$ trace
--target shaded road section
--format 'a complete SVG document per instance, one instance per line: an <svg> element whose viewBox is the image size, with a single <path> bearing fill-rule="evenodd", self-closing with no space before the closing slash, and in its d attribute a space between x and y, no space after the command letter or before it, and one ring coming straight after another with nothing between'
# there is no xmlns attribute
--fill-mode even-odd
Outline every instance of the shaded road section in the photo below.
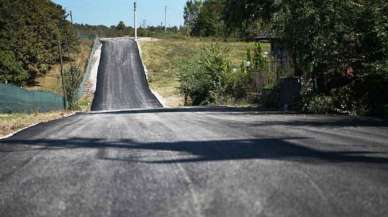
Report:
<svg viewBox="0 0 388 217"><path fill-rule="evenodd" d="M150 90L147 83L143 66L141 62L137 45L134 41L128 38L116 38L112 39L102 39L102 51L98 74L97 87L94 100L92 106L92 111L109 110L115 110L141 108L155 108L162 107L160 103Z"/></svg>
<svg viewBox="0 0 388 217"><path fill-rule="evenodd" d="M139 217L196 217L200 216L233 217L271 216L282 217L324 217L385 216L388 211L388 128L385 121L356 119L349 117L266 114L238 109L183 109L160 109L80 114L64 119L36 126L0 142L0 216L15 217L87 216L104 217L134 216Z"/></svg>

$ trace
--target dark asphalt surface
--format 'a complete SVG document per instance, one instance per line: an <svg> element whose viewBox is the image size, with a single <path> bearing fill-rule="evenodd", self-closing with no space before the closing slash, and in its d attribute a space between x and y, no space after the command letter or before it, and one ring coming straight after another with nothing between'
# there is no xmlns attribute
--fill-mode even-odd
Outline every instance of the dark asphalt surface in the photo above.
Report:
<svg viewBox="0 0 388 217"><path fill-rule="evenodd" d="M113 112L100 112L79 114L63 119L38 125L0 142L0 217L51 217L55 216L126 217L203 217L250 217L254 216L271 217L293 216L298 217L326 216L351 217L359 216L372 217L388 216L388 123L384 121L359 119L341 116L324 116L254 112L249 109L213 108L196 108L166 109L160 108ZM113 102L106 108L119 108Z"/></svg>
<svg viewBox="0 0 388 217"><path fill-rule="evenodd" d="M106 39L102 40L102 51L97 78L97 86L94 100L92 106L92 111L109 110L115 110L141 108L156 108L161 107L161 104L151 92L148 86L136 43L132 40L123 38L119 38L115 39Z"/></svg>

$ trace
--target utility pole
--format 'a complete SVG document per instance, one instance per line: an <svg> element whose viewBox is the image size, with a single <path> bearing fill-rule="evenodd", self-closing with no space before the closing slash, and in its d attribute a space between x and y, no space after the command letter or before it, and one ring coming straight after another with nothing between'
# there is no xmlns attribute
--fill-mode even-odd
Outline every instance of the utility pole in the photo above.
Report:
<svg viewBox="0 0 388 217"><path fill-rule="evenodd" d="M71 22L73 25L73 19L72 12L71 9L69 13L70 15Z"/></svg>
<svg viewBox="0 0 388 217"><path fill-rule="evenodd" d="M134 36L136 41L137 39L137 25L136 21L137 23L136 11L137 9L136 0L134 0Z"/></svg>
<svg viewBox="0 0 388 217"><path fill-rule="evenodd" d="M60 70L61 80L63 95L63 102L64 110L67 110L67 95L65 85L63 70L63 56L62 51L61 42L58 36L58 42L57 40L58 46L59 55L60 63Z"/></svg>
<svg viewBox="0 0 388 217"><path fill-rule="evenodd" d="M165 32L167 32L167 4L165 7L165 22L164 20L165 24Z"/></svg>

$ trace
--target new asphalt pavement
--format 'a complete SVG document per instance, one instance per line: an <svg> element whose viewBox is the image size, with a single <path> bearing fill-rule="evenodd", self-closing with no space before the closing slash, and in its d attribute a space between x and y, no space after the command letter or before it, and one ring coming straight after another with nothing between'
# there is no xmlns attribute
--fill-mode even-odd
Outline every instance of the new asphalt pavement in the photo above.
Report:
<svg viewBox="0 0 388 217"><path fill-rule="evenodd" d="M52 217L56 216L135 217L251 217L255 216L270 217L350 216L381 217L388 215L388 123L382 120L339 116L328 116L261 112L250 109L214 107L167 109L161 107L148 88L135 43L128 39L111 39L104 42L96 98L92 106L96 112L82 113L63 119L37 125L0 142L0 217ZM114 109L130 109L118 111L107 111Z"/></svg>

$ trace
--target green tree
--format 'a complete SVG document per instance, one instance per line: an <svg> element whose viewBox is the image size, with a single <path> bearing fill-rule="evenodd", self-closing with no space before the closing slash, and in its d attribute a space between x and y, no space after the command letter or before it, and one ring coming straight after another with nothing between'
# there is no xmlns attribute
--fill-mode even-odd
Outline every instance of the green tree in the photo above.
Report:
<svg viewBox="0 0 388 217"><path fill-rule="evenodd" d="M222 17L223 17L224 5L225 5L224 0L208 0L202 1L196 0L194 1L187 1L185 8L184 13L185 24L189 31L191 35L198 36L208 37L209 36L224 36L224 23Z"/></svg>
<svg viewBox="0 0 388 217"><path fill-rule="evenodd" d="M58 42L60 42L66 53L77 49L78 45L77 35L70 22L66 20L66 12L58 5L47 0L31 0L27 1L19 0L2 0L0 3L0 49L3 53L0 68L3 73L15 76L15 79L7 79L10 81L14 81L20 84L24 82L28 79L32 81L39 75L46 73L53 64L58 63L59 59L58 50ZM14 60L15 66L9 67L10 60ZM20 68L20 65L24 70L15 70L15 68ZM24 76L26 71L29 76Z"/></svg>
<svg viewBox="0 0 388 217"><path fill-rule="evenodd" d="M230 34L236 31L240 32L240 37L244 37L252 33L256 33L270 30L268 25L274 14L274 13L278 11L280 6L279 5L281 1L269 0L225 0L225 5L223 15L223 19L226 25L226 31Z"/></svg>
<svg viewBox="0 0 388 217"><path fill-rule="evenodd" d="M196 24L198 20L198 18L202 5L202 1L196 0L189 0L188 2L187 0L184 10L184 23L187 28L187 34L190 35L192 34L192 30Z"/></svg>
<svg viewBox="0 0 388 217"><path fill-rule="evenodd" d="M23 69L22 65L18 62L17 61L13 53L9 51L6 51L0 50L0 82L3 83L9 83L7 82L13 83L18 85L22 85L25 80L28 79L28 73Z"/></svg>
<svg viewBox="0 0 388 217"><path fill-rule="evenodd" d="M117 30L124 31L126 28L126 26L124 22L122 21L120 21L116 27Z"/></svg>
<svg viewBox="0 0 388 217"><path fill-rule="evenodd" d="M280 38L286 45L293 58L296 75L302 75L307 79L312 79L314 93L329 95L336 98L333 102L339 107L349 110L364 106L370 111L383 109L383 104L388 102L387 96L388 52L388 2L383 0L370 1L364 0L331 0L327 1L311 0L284 0L280 1L274 0L244 0L240 1L228 0L225 8L224 20L232 28L247 28L246 25L256 20L266 23L270 26L274 36Z"/></svg>

